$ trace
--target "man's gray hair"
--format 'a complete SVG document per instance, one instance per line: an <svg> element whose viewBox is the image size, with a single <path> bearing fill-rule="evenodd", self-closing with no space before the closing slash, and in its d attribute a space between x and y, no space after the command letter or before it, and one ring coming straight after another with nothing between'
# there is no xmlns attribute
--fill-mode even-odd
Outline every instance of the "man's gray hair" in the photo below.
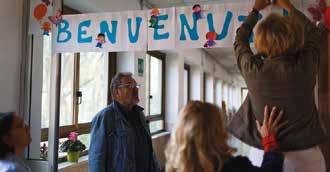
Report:
<svg viewBox="0 0 330 172"><path fill-rule="evenodd" d="M125 77L131 77L134 75L130 72L120 72L116 74L112 79L110 87L111 91L113 91L113 90L118 88L121 84L121 79Z"/></svg>

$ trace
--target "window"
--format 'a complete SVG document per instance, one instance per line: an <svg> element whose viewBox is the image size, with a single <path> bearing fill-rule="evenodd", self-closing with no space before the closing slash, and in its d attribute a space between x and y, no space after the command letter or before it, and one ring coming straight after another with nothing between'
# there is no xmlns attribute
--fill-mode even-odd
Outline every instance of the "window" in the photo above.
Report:
<svg viewBox="0 0 330 172"><path fill-rule="evenodd" d="M228 93L228 85L226 83L222 83L222 102L223 100L226 104L228 109L228 105L229 101L228 98L229 100L228 96L229 98Z"/></svg>
<svg viewBox="0 0 330 172"><path fill-rule="evenodd" d="M43 60L42 62L43 66L42 87L42 103L41 110L42 108L41 123L41 128L48 128L49 126L49 118L50 108L49 110L50 104L50 85L51 65L51 36L43 36Z"/></svg>
<svg viewBox="0 0 330 172"><path fill-rule="evenodd" d="M113 68L115 58L112 53L98 53L91 52L87 53L65 53L61 54L61 69L60 108L60 118L59 137L60 141L64 141L70 131L75 131L79 133L79 139L89 148L90 136L90 129L91 121L98 111L107 106L109 99L108 92L109 78L114 74L113 69L109 70L109 65ZM48 136L49 119L50 75L50 66L51 56L49 51L50 49L51 41L50 37L44 37L43 66L42 104L41 127L41 146L45 143L47 146Z"/></svg>
<svg viewBox="0 0 330 172"><path fill-rule="evenodd" d="M215 85L216 89L215 88L216 95L215 100L216 106L217 104L220 108L222 105L222 99L223 101L222 97L222 93L223 95L222 90L222 81L220 79L216 79L216 87Z"/></svg>
<svg viewBox="0 0 330 172"><path fill-rule="evenodd" d="M146 73L147 79L146 77L147 83L146 89L147 95L147 111L146 118L150 121L149 125L151 133L156 133L161 131L164 130L164 99L165 71L165 54L163 54L159 52L148 52L147 56L146 57Z"/></svg>
<svg viewBox="0 0 330 172"><path fill-rule="evenodd" d="M110 101L111 97L108 91L109 77L113 76L115 72L116 53L99 53L90 52L86 53L65 53L61 54L61 68L60 79L61 83L60 90L60 104L59 141L61 142L65 140L71 131L75 131L79 133L79 138L86 146L88 149L90 141L90 128L91 122L96 113L107 105ZM51 60L51 36L43 36L43 57L42 61L43 65L42 87L41 124L41 133L40 146L48 145L48 139L50 96ZM63 12L66 14L78 14L79 12L64 6ZM59 158L64 155L61 152Z"/></svg>
<svg viewBox="0 0 330 172"><path fill-rule="evenodd" d="M248 93L248 89L246 88L241 88L241 103L243 103Z"/></svg>
<svg viewBox="0 0 330 172"><path fill-rule="evenodd" d="M184 64L184 90L183 105L186 105L190 99L190 66L186 64Z"/></svg>

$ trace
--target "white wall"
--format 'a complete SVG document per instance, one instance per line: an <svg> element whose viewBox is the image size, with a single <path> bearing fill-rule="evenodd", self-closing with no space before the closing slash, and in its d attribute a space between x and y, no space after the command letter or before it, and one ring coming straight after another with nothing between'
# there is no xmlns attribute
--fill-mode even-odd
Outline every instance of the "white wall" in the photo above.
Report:
<svg viewBox="0 0 330 172"><path fill-rule="evenodd" d="M226 100L227 104L231 107L237 104L237 99L232 97L239 96L237 89L233 89L230 93L228 88L229 84L234 82L235 75L231 74L214 60L214 58L210 56L204 51L200 49L191 49L187 50L180 50L176 52L167 52L166 63L166 103L165 110L166 122L167 130L171 131L176 122L178 118L178 114L183 106L183 84L184 64L188 64L190 67L190 77L191 89L190 100L202 100L204 96L203 89L206 88L206 93L205 97L207 102L214 103L220 106L221 104L221 100ZM204 76L204 72L206 72L206 85L203 84ZM235 82L235 88L241 88ZM222 83L227 83L224 88Z"/></svg>
<svg viewBox="0 0 330 172"><path fill-rule="evenodd" d="M134 78L138 84L142 84L144 86L139 89L139 93L140 101L139 105L143 107L147 110L146 105L146 95L145 97L146 91L146 52L119 52L121 53L117 53L117 72L131 72L134 76ZM140 59L144 59L144 72L143 76L138 76L138 61L139 57ZM145 111L145 113L149 113L146 111Z"/></svg>
<svg viewBox="0 0 330 172"><path fill-rule="evenodd" d="M203 71L200 67L196 66L192 66L191 69L191 93L190 100L202 100L203 96Z"/></svg>
<svg viewBox="0 0 330 172"><path fill-rule="evenodd" d="M172 54L167 54L166 59L166 102L165 104L166 128L171 131L178 117L179 110L182 108L183 102L183 82L184 61L182 57L180 57L180 54L176 53L170 53Z"/></svg>
<svg viewBox="0 0 330 172"><path fill-rule="evenodd" d="M0 112L9 111L19 111L20 73L20 68L22 57L21 45L22 41L22 26L23 4L23 0L7 0L1 1L0 12L0 39L0 79Z"/></svg>
<svg viewBox="0 0 330 172"><path fill-rule="evenodd" d="M210 103L214 103L215 91L216 88L213 86L215 86L214 83L214 77L212 75L208 74L206 76L206 84L205 86L206 90L205 101Z"/></svg>

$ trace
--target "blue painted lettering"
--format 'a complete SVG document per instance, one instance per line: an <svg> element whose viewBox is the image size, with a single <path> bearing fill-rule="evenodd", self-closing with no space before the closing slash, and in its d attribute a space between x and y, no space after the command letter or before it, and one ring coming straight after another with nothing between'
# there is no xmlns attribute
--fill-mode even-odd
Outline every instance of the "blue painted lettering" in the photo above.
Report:
<svg viewBox="0 0 330 172"><path fill-rule="evenodd" d="M102 33L106 33L106 37L108 37L108 39L111 43L115 44L113 43L116 43L116 37L117 29L118 21L111 21L112 29L111 33L109 30L109 26L107 22L108 21L102 21L100 24L100 32Z"/></svg>
<svg viewBox="0 0 330 172"><path fill-rule="evenodd" d="M130 17L127 22L129 35L128 34L130 42L132 43L136 43L138 40L140 31L141 21L142 23L142 18L140 17L136 17L136 30L134 35L133 36L132 29L132 20Z"/></svg>
<svg viewBox="0 0 330 172"><path fill-rule="evenodd" d="M162 25L159 24L161 20L168 20L168 15L160 15L159 17L158 15L158 20L157 24L158 23L154 29L154 34L153 36L154 40L158 40L167 39L169 38L169 34L168 32L161 34L158 33L159 29L164 29L164 27L166 26Z"/></svg>
<svg viewBox="0 0 330 172"><path fill-rule="evenodd" d="M69 22L66 20L64 20L58 24L57 42L58 43L63 43L67 42L71 39L72 35L70 31L68 30L69 28ZM66 38L62 40L60 40L60 37L62 33L65 33L66 34Z"/></svg>
<svg viewBox="0 0 330 172"><path fill-rule="evenodd" d="M186 17L185 14L180 14L181 27L180 38L181 42L182 40L186 40L186 34L185 36L184 28L186 28L190 36L190 39L193 40L198 40L199 38L197 31L197 20L194 19L193 22L193 28L189 27L191 26L189 25Z"/></svg>
<svg viewBox="0 0 330 172"><path fill-rule="evenodd" d="M87 37L83 37L83 35L86 35L87 31L82 28L85 27L89 27L91 24L91 20L86 20L82 22L81 22L78 27L78 36L77 34L78 43L91 43L92 41L92 36Z"/></svg>
<svg viewBox="0 0 330 172"><path fill-rule="evenodd" d="M228 11L226 15L225 21L221 32L222 33L218 34L216 40L221 40L225 38L227 36L230 23L232 19L233 15L234 14L230 11ZM207 19L210 33L211 32L215 32L213 21L213 16L210 12L207 16ZM218 31L217 33L219 33Z"/></svg>

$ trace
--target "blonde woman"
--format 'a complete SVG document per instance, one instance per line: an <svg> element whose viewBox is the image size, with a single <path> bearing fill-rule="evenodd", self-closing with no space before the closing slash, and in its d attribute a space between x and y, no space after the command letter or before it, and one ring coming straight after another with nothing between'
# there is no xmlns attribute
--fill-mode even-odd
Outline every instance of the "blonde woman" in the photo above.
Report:
<svg viewBox="0 0 330 172"><path fill-rule="evenodd" d="M262 126L257 122L257 127L260 133L266 153L265 152L263 163L260 168L253 166L247 158L241 156L233 157L234 150L227 144L228 136L224 126L223 115L218 107L209 103L197 101L193 101L188 103L180 113L180 119L172 135L168 146L165 153L167 161L166 168L166 172L241 172L245 171L252 172L282 172L283 156L281 153L276 151L277 147L277 144L275 136L275 130L279 129L280 125L280 121L283 114L274 108L269 113L267 106L265 108L265 117Z"/></svg>
<svg viewBox="0 0 330 172"><path fill-rule="evenodd" d="M251 152L254 156L262 159L262 146L258 137L258 131L254 124L255 119L261 120L263 117L263 108L266 103L271 106L277 106L285 111L285 118L288 122L288 127L278 133L279 137L279 144L285 155L284 167L284 171L289 172L325 172L325 165L324 158L318 146L327 139L326 135L319 118L314 98L314 91L320 58L320 50L321 30L317 27L301 12L288 0L276 0L274 4L287 11L289 15L285 16L278 14L271 14L260 22L255 31L255 46L257 53L253 53L250 47L249 38L258 21L259 12L265 8L271 3L267 0L255 0L254 7L242 25L238 28L234 45L238 66L245 81L249 92L244 102L229 125L229 132L242 141L252 146L261 149ZM257 152L260 156L255 156Z"/></svg>

